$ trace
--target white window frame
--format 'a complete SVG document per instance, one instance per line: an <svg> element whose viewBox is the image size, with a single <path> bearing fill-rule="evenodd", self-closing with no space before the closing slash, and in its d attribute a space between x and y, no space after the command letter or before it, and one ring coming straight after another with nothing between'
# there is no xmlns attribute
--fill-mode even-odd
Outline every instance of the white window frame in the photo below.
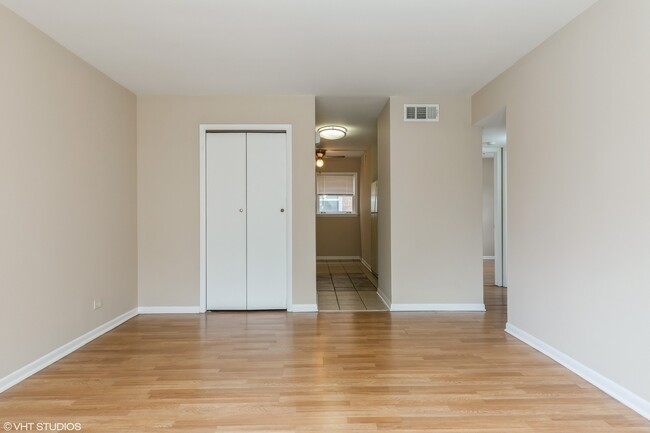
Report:
<svg viewBox="0 0 650 433"><path fill-rule="evenodd" d="M353 176L354 189L353 196L353 212L349 213L338 212L330 213L320 211L319 206L318 181L316 181L316 190L315 199L316 217L358 217L359 213L358 204L358 174L355 172L321 172L316 175L319 176L325 176L348 175Z"/></svg>

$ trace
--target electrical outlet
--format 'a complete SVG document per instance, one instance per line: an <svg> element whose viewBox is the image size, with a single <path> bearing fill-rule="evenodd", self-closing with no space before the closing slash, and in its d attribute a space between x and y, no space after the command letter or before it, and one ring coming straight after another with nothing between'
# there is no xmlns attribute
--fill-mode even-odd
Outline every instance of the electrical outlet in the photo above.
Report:
<svg viewBox="0 0 650 433"><path fill-rule="evenodd" d="M102 308L103 304L103 302L101 298L97 299L95 299L93 304L94 310L96 310Z"/></svg>

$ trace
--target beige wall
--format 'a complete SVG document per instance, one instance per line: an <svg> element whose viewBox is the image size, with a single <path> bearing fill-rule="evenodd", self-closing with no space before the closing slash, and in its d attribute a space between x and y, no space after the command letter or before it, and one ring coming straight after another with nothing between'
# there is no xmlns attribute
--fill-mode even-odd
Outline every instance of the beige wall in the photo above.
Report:
<svg viewBox="0 0 650 433"><path fill-rule="evenodd" d="M507 105L509 227L508 248L509 290L508 322L635 393L650 404L650 346L648 342L650 293L650 192L650 113L648 102L650 95L650 2L643 0L602 0L514 65L473 97L473 120L477 121Z"/></svg>
<svg viewBox="0 0 650 433"><path fill-rule="evenodd" d="M494 235L495 235L494 218L494 158L483 158L482 171L482 189L483 197L482 201L483 207L483 256L494 256L495 252Z"/></svg>
<svg viewBox="0 0 650 433"><path fill-rule="evenodd" d="M471 97L390 97L390 169L392 272L392 302L398 304L483 304L482 271L482 206L481 202L482 168L481 130L471 126ZM403 107L404 103L440 103L440 122L403 122ZM386 184L382 176L380 191ZM380 255L383 247L380 241Z"/></svg>
<svg viewBox="0 0 650 433"><path fill-rule="evenodd" d="M392 302L392 252L391 193L391 163L390 159L391 149L391 101L389 100L379 116L377 123L377 145L378 211L377 215L378 257L377 261L378 265L377 272L379 276L378 281L378 290L388 303Z"/></svg>
<svg viewBox="0 0 650 433"><path fill-rule="evenodd" d="M210 97L144 96L138 98L138 210L139 306L198 306L200 302L199 269L199 125L203 123L228 124L293 124L292 164L293 278L293 304L315 304L315 217L314 194L315 186L314 155L315 100L312 96Z"/></svg>
<svg viewBox="0 0 650 433"><path fill-rule="evenodd" d="M0 5L0 57L2 61L0 88L0 297L3 309L0 315L1 378L137 306L136 207L136 97ZM103 308L93 311L94 298L103 298Z"/></svg>
<svg viewBox="0 0 650 433"><path fill-rule="evenodd" d="M360 220L360 213L356 216L327 216L319 215L316 219L316 249L318 257L330 256L349 256L360 257L361 253ZM324 173L331 172L342 172L357 173L357 181L356 190L360 193L360 177L361 162L360 158L352 158L338 159L326 158L324 166L319 171ZM365 204L361 199L361 194L357 195L357 210Z"/></svg>

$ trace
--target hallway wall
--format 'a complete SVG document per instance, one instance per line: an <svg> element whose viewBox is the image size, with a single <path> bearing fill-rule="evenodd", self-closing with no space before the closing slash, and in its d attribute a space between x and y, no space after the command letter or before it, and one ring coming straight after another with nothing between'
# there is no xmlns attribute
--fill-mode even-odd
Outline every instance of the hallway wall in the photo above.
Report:
<svg viewBox="0 0 650 433"><path fill-rule="evenodd" d="M479 310L483 308L482 263L482 211L481 196L482 175L481 130L471 125L471 97L400 97L390 98L390 139L389 143L390 177L386 178L380 173L381 184L379 189L382 202L386 184L390 182L390 246L392 283L392 302L407 308L420 303L417 308L436 309L445 304L453 308ZM440 122L405 122L403 105L407 104L440 103ZM384 244L380 238L380 254L384 253ZM380 288L384 279L380 268ZM380 212L380 227L385 214Z"/></svg>
<svg viewBox="0 0 650 433"><path fill-rule="evenodd" d="M360 208L363 204L361 198L360 190L361 176L360 174L361 162L360 158L348 158L340 159L326 158L324 166L316 171L324 173L333 172L348 172L357 174L357 183L356 187L357 195L357 215L351 216L329 216L317 215L316 220L316 253L317 257L334 257L332 256L361 257L360 212Z"/></svg>

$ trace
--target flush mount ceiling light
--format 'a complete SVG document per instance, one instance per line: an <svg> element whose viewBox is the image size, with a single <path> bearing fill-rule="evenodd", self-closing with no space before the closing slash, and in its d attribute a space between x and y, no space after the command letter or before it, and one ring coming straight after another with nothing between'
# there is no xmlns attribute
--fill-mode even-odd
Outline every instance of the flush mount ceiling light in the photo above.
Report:
<svg viewBox="0 0 650 433"><path fill-rule="evenodd" d="M316 162L316 166L320 168L321 167L323 167L324 163L323 157L325 156L325 149L317 149L316 152L317 159Z"/></svg>
<svg viewBox="0 0 650 433"><path fill-rule="evenodd" d="M317 131L320 137L325 139L332 140L340 139L346 136L347 130L345 127L333 125L326 126L320 127Z"/></svg>

